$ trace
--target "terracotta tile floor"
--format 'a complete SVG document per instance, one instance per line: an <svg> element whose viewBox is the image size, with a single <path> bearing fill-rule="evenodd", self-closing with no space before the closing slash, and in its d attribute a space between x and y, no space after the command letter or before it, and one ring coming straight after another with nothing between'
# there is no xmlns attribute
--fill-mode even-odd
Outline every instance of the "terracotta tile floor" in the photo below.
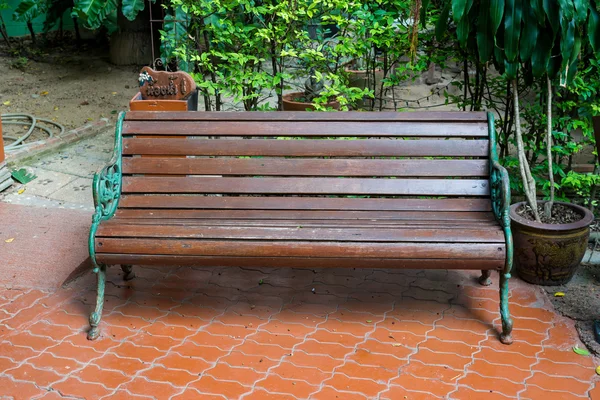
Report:
<svg viewBox="0 0 600 400"><path fill-rule="evenodd" d="M87 318L95 300L93 276L89 275L56 292L0 289L0 396L28 399L100 398L105 399L371 399L553 399L600 398L600 382L594 370L599 360L575 354L571 348L579 342L572 322L556 314L540 290L513 278L511 310L515 319L514 345L501 345L495 335L499 326L497 274L491 287L478 286L475 272L369 270L365 269L289 269L183 268L168 269L136 268L137 279L125 284L119 268L110 268L101 338L93 342L86 340Z"/></svg>

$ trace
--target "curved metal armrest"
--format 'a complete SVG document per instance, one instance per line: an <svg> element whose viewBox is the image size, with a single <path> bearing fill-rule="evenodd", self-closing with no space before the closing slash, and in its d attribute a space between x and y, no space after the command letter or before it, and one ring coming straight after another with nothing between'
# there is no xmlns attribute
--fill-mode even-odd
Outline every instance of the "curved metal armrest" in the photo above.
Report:
<svg viewBox="0 0 600 400"><path fill-rule="evenodd" d="M510 184L507 170L496 160L492 160L490 180L492 207L496 219L500 222L503 227L510 227L510 201L511 203L510 195Z"/></svg>

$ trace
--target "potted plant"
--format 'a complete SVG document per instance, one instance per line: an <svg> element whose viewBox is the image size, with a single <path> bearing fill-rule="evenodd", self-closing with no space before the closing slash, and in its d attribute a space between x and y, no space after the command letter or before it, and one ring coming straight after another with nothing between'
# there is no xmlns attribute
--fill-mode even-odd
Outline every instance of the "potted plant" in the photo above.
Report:
<svg viewBox="0 0 600 400"><path fill-rule="evenodd" d="M324 86L321 75L316 72L314 68L311 68L309 78L306 79L305 84L305 90L302 92L294 92L283 95L283 111L312 111L316 110L315 99L321 96ZM329 99L323 106L326 108L332 108L338 110L340 106L339 100Z"/></svg>
<svg viewBox="0 0 600 400"><path fill-rule="evenodd" d="M570 84L576 74L582 47L589 43L594 52L600 51L600 19L595 2L578 5L576 11L571 1L557 2L551 8L541 7L538 1L526 0L524 4L506 0L478 1L468 3L458 0L447 1L442 15L447 15L452 8L452 18L456 24L456 35L461 46L477 63L493 62L498 71L510 81L509 97L515 110L515 135L519 170L526 201L511 206L509 215L502 214L501 222L509 235L511 227L515 245L514 259L519 275L524 279L535 284L552 285L564 283L571 278L585 251L590 224L594 218L588 210L571 204L554 201L553 137L552 104L553 87L557 82L562 86ZM521 130L517 81L518 75L523 75L531 82L536 79L544 82L546 97L546 161L548 172L550 193L548 201L537 201L537 186L529 164ZM508 289L507 280L510 276L512 265L507 265L502 276L502 290ZM440 18L436 31L442 34L448 30L448 18ZM477 40L469 40L475 32ZM493 168L495 175L502 169ZM493 201L498 202L493 194Z"/></svg>

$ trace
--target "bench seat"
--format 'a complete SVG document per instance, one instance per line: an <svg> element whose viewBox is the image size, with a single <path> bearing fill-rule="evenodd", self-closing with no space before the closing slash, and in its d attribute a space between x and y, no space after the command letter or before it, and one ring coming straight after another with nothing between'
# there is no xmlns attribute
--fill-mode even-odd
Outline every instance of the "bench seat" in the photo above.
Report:
<svg viewBox="0 0 600 400"><path fill-rule="evenodd" d="M289 265L288 261L281 259L294 257L293 266L347 266L348 259L354 259L352 265L359 267L440 268L440 261L449 269L500 269L504 267L506 249L503 230L490 212L470 212L440 211L441 205L435 211L317 211L263 210L129 210L118 212L114 218L101 224L96 234L97 261L105 263L160 264L267 266Z"/></svg>

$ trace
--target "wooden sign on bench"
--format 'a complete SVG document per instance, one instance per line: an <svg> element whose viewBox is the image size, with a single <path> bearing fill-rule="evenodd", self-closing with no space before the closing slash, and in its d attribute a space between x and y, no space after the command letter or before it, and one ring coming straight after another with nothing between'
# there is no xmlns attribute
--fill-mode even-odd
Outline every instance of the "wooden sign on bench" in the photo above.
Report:
<svg viewBox="0 0 600 400"><path fill-rule="evenodd" d="M166 100L184 100L190 97L196 90L196 85L193 78L187 73L180 71L176 72L156 71L148 67L144 67L141 72L139 78L139 83L142 100L153 100L157 99Z"/></svg>

